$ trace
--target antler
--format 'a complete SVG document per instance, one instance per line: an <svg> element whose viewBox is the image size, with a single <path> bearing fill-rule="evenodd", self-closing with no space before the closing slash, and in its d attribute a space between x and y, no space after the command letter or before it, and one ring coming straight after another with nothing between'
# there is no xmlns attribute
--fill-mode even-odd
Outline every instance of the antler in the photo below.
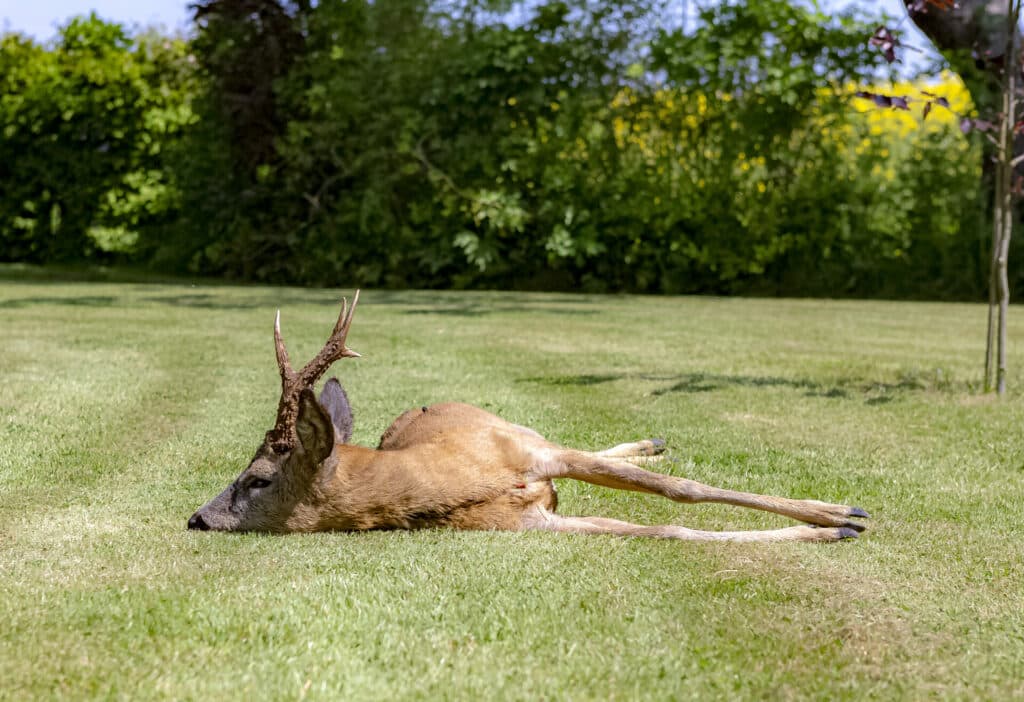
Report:
<svg viewBox="0 0 1024 702"><path fill-rule="evenodd" d="M356 290L351 308L345 299L337 322L331 335L319 353L297 373L292 369L280 329L280 310L276 315L274 327L275 350L282 384L282 390L275 425L267 434L266 440L275 452L282 453L293 448L295 441L295 426L301 390L311 388L333 363L341 358L360 357L358 353L348 348L345 342L359 298L359 290Z"/></svg>

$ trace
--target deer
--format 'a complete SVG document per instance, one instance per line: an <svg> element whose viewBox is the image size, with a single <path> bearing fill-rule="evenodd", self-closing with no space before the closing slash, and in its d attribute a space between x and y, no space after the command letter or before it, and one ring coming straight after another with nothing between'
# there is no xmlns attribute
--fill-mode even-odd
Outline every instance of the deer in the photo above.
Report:
<svg viewBox="0 0 1024 702"><path fill-rule="evenodd" d="M345 298L335 328L319 353L299 371L293 370L281 332L279 309L274 322L274 345L282 388L275 422L247 466L231 484L187 519L188 530L285 533L440 528L468 530L542 531L578 534L658 537L688 541L772 542L834 542L859 536L869 515L861 508L812 500L768 496L719 488L644 468L664 457L665 441L649 438L594 452L561 447L531 428L513 423L477 407L455 402L416 407L403 413L385 430L376 449L352 444L353 414L346 393L335 376L326 382L318 399L313 387L336 360L361 357L345 344L360 295L357 289L350 308ZM773 529L741 531L704 531L671 524L648 526L598 516L564 516L556 512L557 494L553 479L577 479L603 487L655 494L683 504L722 503L780 514L805 524Z"/></svg>

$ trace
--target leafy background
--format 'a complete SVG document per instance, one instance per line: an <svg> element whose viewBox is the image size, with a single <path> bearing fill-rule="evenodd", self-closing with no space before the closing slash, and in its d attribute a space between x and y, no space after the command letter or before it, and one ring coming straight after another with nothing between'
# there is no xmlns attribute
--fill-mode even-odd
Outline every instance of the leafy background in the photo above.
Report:
<svg viewBox="0 0 1024 702"><path fill-rule="evenodd" d="M120 263L156 271L283 283L408 287L505 288L981 299L985 292L988 232L982 144L957 129L957 118L974 110L960 79L944 73L891 85L866 39L874 30L868 16L832 14L778 0L710 7L683 32L664 2L445 3L404 0L334 3L210 0L197 6L194 37L129 32L92 16L71 19L48 43L6 34L0 53L0 259L35 263ZM909 96L910 111L882 112L854 94L880 82L892 93ZM951 108L922 116L922 90L949 97ZM1011 277L1019 281L1022 268L1011 258Z"/></svg>

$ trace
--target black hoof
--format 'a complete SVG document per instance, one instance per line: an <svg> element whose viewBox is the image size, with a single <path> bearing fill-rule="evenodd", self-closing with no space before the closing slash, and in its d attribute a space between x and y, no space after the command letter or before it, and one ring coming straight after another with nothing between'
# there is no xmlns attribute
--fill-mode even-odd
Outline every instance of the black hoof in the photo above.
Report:
<svg viewBox="0 0 1024 702"><path fill-rule="evenodd" d="M650 451L654 455L663 453L666 449L666 443L664 439L656 438L647 439L651 445Z"/></svg>
<svg viewBox="0 0 1024 702"><path fill-rule="evenodd" d="M838 530L838 535L839 539L848 539L857 538L860 534L854 529L846 527L839 527Z"/></svg>
<svg viewBox="0 0 1024 702"><path fill-rule="evenodd" d="M851 507L850 509L849 516L863 518L870 518L870 515L866 511L861 508L857 507Z"/></svg>
<svg viewBox="0 0 1024 702"><path fill-rule="evenodd" d="M197 512L188 520L187 527L190 530L209 530L210 528L201 515Z"/></svg>
<svg viewBox="0 0 1024 702"><path fill-rule="evenodd" d="M857 532L863 532L867 527L857 522L846 521L841 528L847 529L851 529Z"/></svg>

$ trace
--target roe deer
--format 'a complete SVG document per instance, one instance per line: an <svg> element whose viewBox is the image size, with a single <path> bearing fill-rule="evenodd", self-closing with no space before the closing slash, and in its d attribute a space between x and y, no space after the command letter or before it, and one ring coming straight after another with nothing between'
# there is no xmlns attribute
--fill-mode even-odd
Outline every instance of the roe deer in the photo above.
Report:
<svg viewBox="0 0 1024 702"><path fill-rule="evenodd" d="M297 373L292 369L280 331L280 312L275 320L274 337L282 388L276 420L248 467L224 491L189 518L188 529L230 531L308 532L331 530L406 529L443 526L479 530L528 530L672 538L685 540L776 541L833 541L856 536L864 527L850 518L867 518L867 513L858 508L810 500L781 498L722 489L640 468L663 452L665 442L655 439L623 444L598 452L567 449L545 440L539 433L466 404L446 403L409 410L398 417L384 433L376 450L350 444L352 415L346 395L335 377L327 382L318 401L312 387L335 360L360 355L345 346L359 294L357 290L350 309L345 301L331 337L315 358ZM607 487L653 493L684 503L719 502L778 513L812 525L757 531L711 532L671 525L644 526L607 518L562 516L555 513L557 500L552 478L572 478Z"/></svg>

